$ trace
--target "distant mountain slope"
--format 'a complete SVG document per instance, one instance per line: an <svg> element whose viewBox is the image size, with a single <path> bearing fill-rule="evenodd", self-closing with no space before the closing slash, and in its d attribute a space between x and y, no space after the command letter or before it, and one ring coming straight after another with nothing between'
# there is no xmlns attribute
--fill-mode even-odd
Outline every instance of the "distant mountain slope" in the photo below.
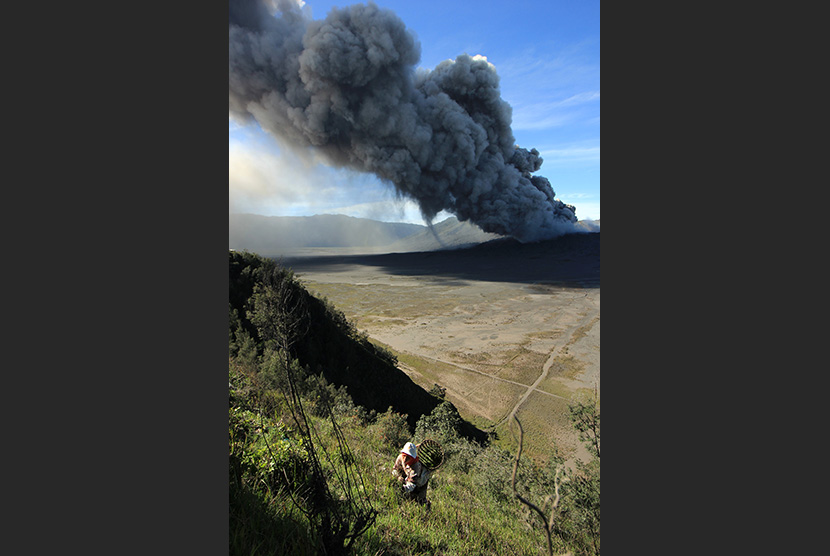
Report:
<svg viewBox="0 0 830 556"><path fill-rule="evenodd" d="M431 251L446 248L455 248L477 244L503 237L499 235L485 232L470 222L460 222L456 217L451 217L435 225L432 230L425 226L418 232L388 245L389 252L402 252Z"/></svg>
<svg viewBox="0 0 830 556"><path fill-rule="evenodd" d="M475 225L469 222L461 222L455 217L451 217L434 225L431 229L425 226L421 226L419 231L385 246L383 250L390 253L422 252L469 247L499 239L507 238L498 234L485 232ZM600 226L600 220L579 221L576 225L577 230L584 232L599 232Z"/></svg>
<svg viewBox="0 0 830 556"><path fill-rule="evenodd" d="M600 219L595 220L581 220L576 223L576 228L582 231L589 232L600 232Z"/></svg>
<svg viewBox="0 0 830 556"><path fill-rule="evenodd" d="M427 228L425 226L403 223L389 223L340 215L318 215L307 217L272 217L249 214L229 214L229 248L239 251L245 250L267 256L279 255L287 249L325 247L371 247L387 245Z"/></svg>
<svg viewBox="0 0 830 556"><path fill-rule="evenodd" d="M430 228L424 225L401 223L391 223L339 215L318 215L307 217L272 217L249 214L229 214L229 248L238 251L247 251L268 257L316 254L313 250L351 250L350 254L365 253L390 253L421 252L472 246L505 237L500 235L485 232L470 222L460 222L456 217L450 217ZM586 231L599 231L600 220L577 222L577 228Z"/></svg>

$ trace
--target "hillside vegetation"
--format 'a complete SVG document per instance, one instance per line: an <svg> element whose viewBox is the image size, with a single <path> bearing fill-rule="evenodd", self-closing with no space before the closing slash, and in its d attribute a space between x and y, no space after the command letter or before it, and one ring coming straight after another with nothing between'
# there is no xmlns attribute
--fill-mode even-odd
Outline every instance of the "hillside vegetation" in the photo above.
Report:
<svg viewBox="0 0 830 556"><path fill-rule="evenodd" d="M288 269L255 254L230 252L229 345L229 526L231 555L275 554L446 555L545 554L549 553L600 554L600 418L595 400L584 399L571 406L572 421L594 457L591 462L567 469L556 453L544 465L498 448L483 432L464 420L438 387L429 392L413 383L397 366L394 354L374 345L331 304L308 293ZM391 467L401 446L408 441L418 443L429 437L442 443L445 461L431 478L425 506L406 498L391 476ZM513 427L520 438L520 423Z"/></svg>

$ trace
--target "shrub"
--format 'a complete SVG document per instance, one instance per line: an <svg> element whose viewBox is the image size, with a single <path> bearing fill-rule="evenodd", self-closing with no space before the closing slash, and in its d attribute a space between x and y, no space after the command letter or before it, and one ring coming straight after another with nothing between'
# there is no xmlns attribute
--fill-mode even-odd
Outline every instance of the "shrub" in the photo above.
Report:
<svg viewBox="0 0 830 556"><path fill-rule="evenodd" d="M437 406L433 410L429 415L422 415L416 424L415 437L420 440L428 438L432 438L444 444L449 444L458 438L461 426L463 421L454 405L450 402L445 400Z"/></svg>
<svg viewBox="0 0 830 556"><path fill-rule="evenodd" d="M374 427L378 432L382 443L381 451L387 453L397 453L406 442L410 441L411 435L407 422L407 415L395 412L390 405L385 413L377 415Z"/></svg>
<svg viewBox="0 0 830 556"><path fill-rule="evenodd" d="M430 390L429 393L434 396L440 399L445 399L446 392L446 388L442 388L441 386L436 383L435 382L433 386Z"/></svg>

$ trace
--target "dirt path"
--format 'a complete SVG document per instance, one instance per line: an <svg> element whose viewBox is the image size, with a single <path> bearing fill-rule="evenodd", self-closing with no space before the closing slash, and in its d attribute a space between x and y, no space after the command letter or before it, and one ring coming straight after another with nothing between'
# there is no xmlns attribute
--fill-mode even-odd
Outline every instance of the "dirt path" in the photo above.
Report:
<svg viewBox="0 0 830 556"><path fill-rule="evenodd" d="M508 414L494 426L497 427L514 417L533 392L539 392L567 400L567 398L556 396L547 392L537 389L541 382L546 379L551 368L557 356L568 346L573 344L575 334L586 326L592 323L599 314L599 309L594 309L589 312L573 326L569 328L563 340L565 341L553 349L543 367L539 376L533 384L527 387L527 390Z"/></svg>
<svg viewBox="0 0 830 556"><path fill-rule="evenodd" d="M503 378L490 374L446 360L427 356L420 354L418 357L449 365L461 370L482 375L488 378L526 388L531 392L535 391L541 394L565 400L570 399L536 388L541 380L537 380L533 385L529 385ZM417 371L408 365L399 362L399 366L408 373L417 373ZM553 359L553 354L550 360L551 365ZM543 375L548 371L545 368ZM540 374L540 379L544 377ZM550 365L546 364L549 369Z"/></svg>
<svg viewBox="0 0 830 556"><path fill-rule="evenodd" d="M399 367L427 391L437 383L464 418L472 417L478 426L510 437L504 426L517 414L525 430L529 453L542 457L556 447L566 453L579 453L580 445L572 429L567 405L578 396L600 386L600 331L599 244L563 249L558 245L506 245L497 249L386 255L377 257L342 257L298 259L292 265L298 276L314 294L328 299L374 341L413 358L406 364L399 358Z"/></svg>

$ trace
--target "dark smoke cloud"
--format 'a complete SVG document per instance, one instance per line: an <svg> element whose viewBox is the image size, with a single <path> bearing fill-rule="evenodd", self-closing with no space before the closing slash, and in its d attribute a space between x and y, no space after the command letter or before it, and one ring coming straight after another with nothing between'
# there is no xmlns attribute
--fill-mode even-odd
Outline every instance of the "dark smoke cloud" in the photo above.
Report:
<svg viewBox="0 0 830 556"><path fill-rule="evenodd" d="M530 175L538 170L543 162L536 149L517 148L511 128L512 109L500 96L499 79L494 66L481 57L462 56L440 63L434 70L414 69L420 58L420 45L395 14L372 3L332 10L324 21L307 19L293 0L279 0L272 4L256 0L229 0L229 111L235 118L258 121L262 128L293 145L317 148L332 164L372 173L392 183L400 193L416 200L427 223L443 209L479 226L482 230L532 241L575 231L575 208L558 201L547 178Z"/></svg>

